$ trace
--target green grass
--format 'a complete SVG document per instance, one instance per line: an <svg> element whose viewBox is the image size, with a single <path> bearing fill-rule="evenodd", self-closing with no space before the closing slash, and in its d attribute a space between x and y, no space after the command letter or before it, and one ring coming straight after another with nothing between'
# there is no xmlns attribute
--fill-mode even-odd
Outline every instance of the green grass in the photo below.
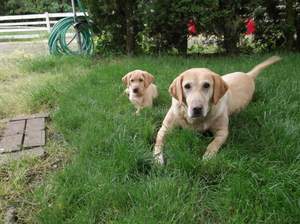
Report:
<svg viewBox="0 0 300 224"><path fill-rule="evenodd" d="M24 55L13 55L8 58L0 57L0 63L3 65L0 68L0 119L7 118L20 114L28 114L55 107L53 103L56 98L55 95L62 95L69 83L82 76L86 75L90 68L92 63L89 59L82 59L79 65L74 66L72 57L57 59L59 58L49 57L47 59L47 63L44 64L44 61ZM51 94L47 95L47 91L51 91ZM34 93L38 92L38 96Z"/></svg>
<svg viewBox="0 0 300 224"><path fill-rule="evenodd" d="M41 206L34 222L43 223L204 223L298 223L300 219L300 147L300 117L299 110L300 88L299 78L300 70L300 54L284 54L282 62L265 70L257 79L256 92L252 103L241 113L230 118L230 136L215 159L205 163L201 159L206 147L213 138L188 130L176 129L168 135L164 149L167 160L166 166L160 167L153 165L152 150L156 133L170 105L171 99L167 91L169 85L174 78L183 71L192 67L207 67L221 74L237 71L247 71L270 55L204 58L154 57L120 58L95 61L90 59L76 58L43 58L32 62L26 69L31 72L50 73L58 70L66 73L67 80L61 83L54 80L32 92L32 103L38 105L47 105L53 108L53 120L56 127L75 150L72 163L48 180L35 194L35 201ZM129 71L137 68L146 70L154 75L160 92L160 96L153 109L143 110L140 116L135 116L133 107L123 94L124 87L121 82L121 77ZM69 72L71 66L74 73L87 72L80 77Z"/></svg>
<svg viewBox="0 0 300 224"><path fill-rule="evenodd" d="M1 140L2 128L6 125L5 118L9 118L19 114L28 114L50 109L56 107L49 98L41 96L41 91L47 89L52 89L51 98L58 94L64 94L66 84L86 74L89 70L91 61L87 59L83 59L80 64L75 67L70 57L60 60L57 58L47 58L47 63L43 64L41 60L34 59L26 55L13 53L8 56L0 55L0 138ZM73 150L69 150L70 146L64 142L60 134L54 130L49 122L47 125L47 144L44 148L48 154L41 159L33 159L27 158L9 163L10 164L0 165L0 223L3 223L7 206L16 206L19 223L32 223L33 216L39 211L39 203L35 203L32 192L42 183L46 176L52 175L69 161ZM38 102L34 97L38 91L40 96ZM63 68L59 62L64 63Z"/></svg>

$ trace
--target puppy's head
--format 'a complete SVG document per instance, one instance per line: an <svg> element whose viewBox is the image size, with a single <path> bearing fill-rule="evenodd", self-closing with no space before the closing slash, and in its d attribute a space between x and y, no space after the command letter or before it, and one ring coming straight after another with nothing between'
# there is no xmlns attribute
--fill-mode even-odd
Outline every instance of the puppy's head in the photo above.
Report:
<svg viewBox="0 0 300 224"><path fill-rule="evenodd" d="M191 118L202 118L206 117L211 108L211 104L217 104L219 100L226 92L228 88L227 84L223 80L220 76L213 72L208 69L200 68L191 69L184 72L175 79L170 86L169 89L171 96L178 100L180 104L184 104L187 108L188 116Z"/></svg>
<svg viewBox="0 0 300 224"><path fill-rule="evenodd" d="M146 71L138 70L134 70L134 71L127 73L122 79L123 83L127 86L131 94L139 96L144 94L145 91L148 87L154 80L154 78L151 74Z"/></svg>

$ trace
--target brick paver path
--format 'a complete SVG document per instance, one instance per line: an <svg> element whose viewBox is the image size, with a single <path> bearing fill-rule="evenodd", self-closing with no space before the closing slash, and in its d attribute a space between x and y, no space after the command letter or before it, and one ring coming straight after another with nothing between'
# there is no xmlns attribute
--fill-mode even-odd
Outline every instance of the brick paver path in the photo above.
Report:
<svg viewBox="0 0 300 224"><path fill-rule="evenodd" d="M0 164L8 161L12 159L18 159L24 156L30 156L34 157L37 156L41 156L44 154L44 150L42 146L44 146L46 142L45 118L48 117L48 114L36 114L29 116L22 116L16 117L10 120L7 124L6 128L0 141Z"/></svg>

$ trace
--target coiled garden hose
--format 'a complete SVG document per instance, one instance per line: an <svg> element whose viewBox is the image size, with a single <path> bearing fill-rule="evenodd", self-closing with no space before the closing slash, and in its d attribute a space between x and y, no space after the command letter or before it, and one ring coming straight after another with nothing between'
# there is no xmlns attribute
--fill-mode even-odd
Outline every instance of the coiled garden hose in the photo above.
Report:
<svg viewBox="0 0 300 224"><path fill-rule="evenodd" d="M64 18L58 21L53 27L51 31L48 43L50 54L59 55L59 54L76 55L90 55L93 53L94 47L92 30L91 28L89 19L85 13L84 16L80 16L76 17L76 22L74 17L70 17ZM77 38L78 33L80 35L81 43L81 48L77 50L72 50L69 46L74 39ZM68 31L72 27L74 27L76 32L72 38L68 42L66 38ZM78 0L79 8L84 12L83 8L79 0Z"/></svg>

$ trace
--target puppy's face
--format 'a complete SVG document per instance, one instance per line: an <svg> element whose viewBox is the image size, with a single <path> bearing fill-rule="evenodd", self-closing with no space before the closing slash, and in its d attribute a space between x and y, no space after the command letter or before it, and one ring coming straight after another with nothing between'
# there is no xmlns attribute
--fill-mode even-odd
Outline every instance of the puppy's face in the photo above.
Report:
<svg viewBox="0 0 300 224"><path fill-rule="evenodd" d="M217 104L220 98L224 95L228 88L226 84L220 76L207 69L191 69L186 71L176 78L171 85L169 89L170 94L179 101L180 104L186 104L188 117L193 118L205 118L209 112L212 104Z"/></svg>
<svg viewBox="0 0 300 224"><path fill-rule="evenodd" d="M123 77L122 80L125 85L127 85L128 88L131 95L132 94L138 96L139 96L143 95L145 91L148 87L154 80L154 77L149 73L145 71L140 70L136 70L131 72L130 72Z"/></svg>

